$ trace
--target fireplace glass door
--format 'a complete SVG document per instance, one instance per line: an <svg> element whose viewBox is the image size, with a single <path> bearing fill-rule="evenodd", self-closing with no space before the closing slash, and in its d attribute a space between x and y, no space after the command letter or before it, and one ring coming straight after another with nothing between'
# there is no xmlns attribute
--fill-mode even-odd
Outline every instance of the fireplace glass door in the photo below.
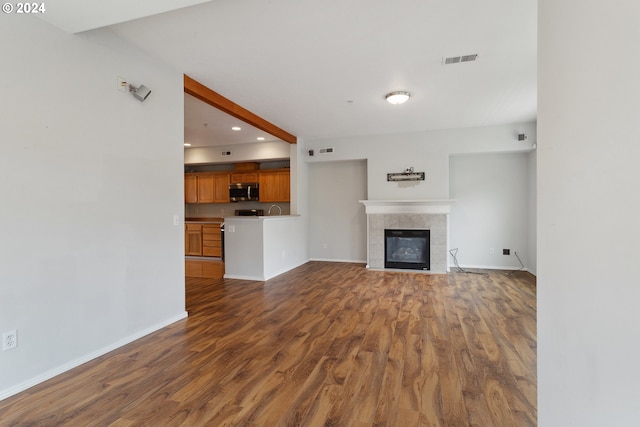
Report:
<svg viewBox="0 0 640 427"><path fill-rule="evenodd" d="M385 268L409 269L426 270L430 270L430 231L419 229L385 229Z"/></svg>

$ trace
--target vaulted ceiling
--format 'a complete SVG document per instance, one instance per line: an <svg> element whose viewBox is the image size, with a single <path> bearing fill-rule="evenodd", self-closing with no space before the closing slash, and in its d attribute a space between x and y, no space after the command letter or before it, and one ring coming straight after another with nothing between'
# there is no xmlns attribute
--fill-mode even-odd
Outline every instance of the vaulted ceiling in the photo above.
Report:
<svg viewBox="0 0 640 427"><path fill-rule="evenodd" d="M108 2L65 0L44 18L72 32L110 25L111 31L168 63L220 94L285 130L304 139L335 138L358 135L410 132L534 121L536 117L536 76L537 0L346 0L340 1L286 0L142 1L133 3L122 0ZM385 102L384 94L397 90L407 90L413 95L405 105L392 105ZM444 58L478 53L477 61L444 65ZM206 114L205 106L187 100L185 115ZM193 120L193 126L202 126L201 120Z"/></svg>

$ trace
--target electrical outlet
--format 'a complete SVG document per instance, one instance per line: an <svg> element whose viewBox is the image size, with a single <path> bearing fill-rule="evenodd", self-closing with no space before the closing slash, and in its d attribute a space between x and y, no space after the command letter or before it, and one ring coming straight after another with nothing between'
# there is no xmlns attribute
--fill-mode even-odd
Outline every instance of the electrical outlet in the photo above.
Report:
<svg viewBox="0 0 640 427"><path fill-rule="evenodd" d="M3 333L2 338L2 350L5 351L10 350L16 348L18 344L17 341L17 330L12 330L14 331L10 331Z"/></svg>
<svg viewBox="0 0 640 427"><path fill-rule="evenodd" d="M489 254L495 254L495 250L494 248L490 248L489 250Z"/></svg>
<svg viewBox="0 0 640 427"><path fill-rule="evenodd" d="M510 255L510 249L503 249L503 255Z"/></svg>

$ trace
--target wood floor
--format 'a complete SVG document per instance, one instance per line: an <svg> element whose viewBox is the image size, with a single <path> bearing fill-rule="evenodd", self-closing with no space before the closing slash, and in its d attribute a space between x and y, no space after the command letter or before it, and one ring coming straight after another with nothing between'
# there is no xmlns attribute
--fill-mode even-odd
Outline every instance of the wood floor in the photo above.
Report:
<svg viewBox="0 0 640 427"><path fill-rule="evenodd" d="M360 264L311 262L267 282L233 280L187 279L187 307L190 317L0 403L0 426L389 426L506 427L535 426L537 422L536 381L536 279L526 272L433 275L368 271Z"/></svg>

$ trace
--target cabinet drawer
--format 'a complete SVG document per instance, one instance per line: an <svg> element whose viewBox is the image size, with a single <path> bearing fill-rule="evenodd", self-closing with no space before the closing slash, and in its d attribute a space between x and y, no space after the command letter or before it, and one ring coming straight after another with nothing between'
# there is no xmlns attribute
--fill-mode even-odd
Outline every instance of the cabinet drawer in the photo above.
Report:
<svg viewBox="0 0 640 427"><path fill-rule="evenodd" d="M220 257L222 253L221 247L205 247L207 246L203 247L203 256L205 256Z"/></svg>
<svg viewBox="0 0 640 427"><path fill-rule="evenodd" d="M203 235L203 241L205 245L210 245L214 244L219 246L221 241L222 237L219 225L215 225L205 224L202 229Z"/></svg>
<svg viewBox="0 0 640 427"><path fill-rule="evenodd" d="M202 225L200 224L186 224L186 230L189 231L201 231L202 229Z"/></svg>
<svg viewBox="0 0 640 427"><path fill-rule="evenodd" d="M203 240L206 241L215 241L220 242L221 240L221 235L220 233L216 234L207 233L203 233Z"/></svg>

